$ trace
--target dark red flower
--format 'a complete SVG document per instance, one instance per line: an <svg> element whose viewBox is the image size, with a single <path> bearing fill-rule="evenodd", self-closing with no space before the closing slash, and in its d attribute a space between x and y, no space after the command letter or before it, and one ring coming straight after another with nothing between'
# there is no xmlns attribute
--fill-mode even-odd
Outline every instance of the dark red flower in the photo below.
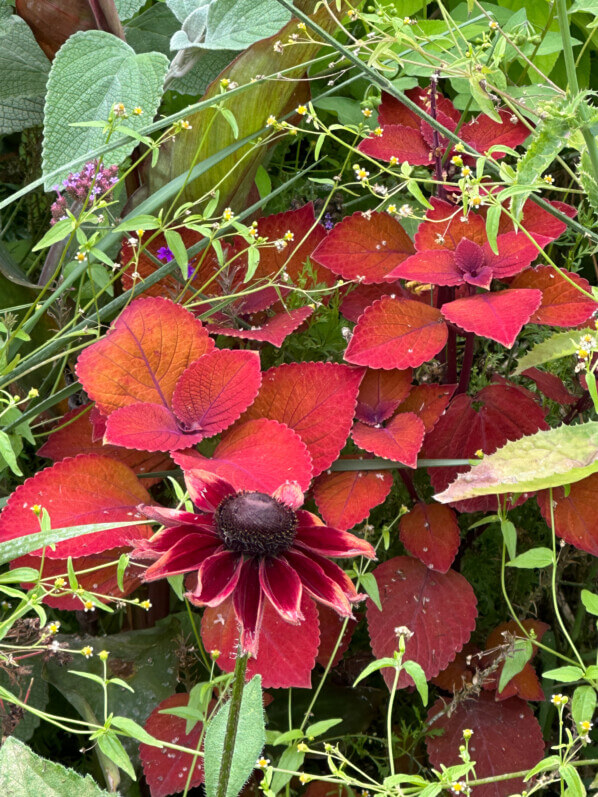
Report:
<svg viewBox="0 0 598 797"><path fill-rule="evenodd" d="M439 136L439 152L435 152L433 131L430 125L398 100L383 92L378 121L383 134L370 137L361 142L358 148L362 153L390 163L395 159L399 162L407 161L413 165L432 166L436 155L443 155L450 143L445 137ZM483 114L478 115L460 129L458 137L482 154L494 146L501 145L513 148L523 143L529 134L529 130L506 110L500 110L500 123ZM436 119L449 130L455 131L462 115L446 97L436 94ZM431 110L430 90L417 87L406 92L406 96L429 114ZM496 150L492 157L501 158L506 153Z"/></svg>
<svg viewBox="0 0 598 797"><path fill-rule="evenodd" d="M352 616L351 604L362 599L344 571L327 557L346 558L361 555L375 559L375 551L369 543L347 532L322 525L316 516L299 508L303 501L302 491L296 482L286 482L272 494L254 491L237 491L226 481L204 471L192 470L185 473L188 491L199 513L144 506L139 509L144 515L163 524L165 528L135 548L135 556L155 560L145 572L144 579L150 581L190 572L194 579L187 597L193 604L216 607L231 595L236 616L241 628L241 645L245 651L256 654L266 598L285 622L297 625L305 618L300 610L303 592L343 616Z"/></svg>

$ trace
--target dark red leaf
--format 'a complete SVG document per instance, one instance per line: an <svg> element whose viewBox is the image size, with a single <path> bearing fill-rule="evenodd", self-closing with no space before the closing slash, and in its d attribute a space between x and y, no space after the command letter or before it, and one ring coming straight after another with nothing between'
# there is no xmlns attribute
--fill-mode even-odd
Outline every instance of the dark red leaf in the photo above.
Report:
<svg viewBox="0 0 598 797"><path fill-rule="evenodd" d="M322 604L317 604L320 630L320 644L316 660L322 667L326 667L329 662L340 633L345 618L340 617L335 611ZM335 666L340 662L350 643L352 636L357 624L350 618L344 633L331 665Z"/></svg>
<svg viewBox="0 0 598 797"><path fill-rule="evenodd" d="M159 748L141 743L139 750L144 774L153 797L166 797L183 791L189 774L189 769L193 762L193 757L189 754L166 748ZM156 738L167 743L176 744L193 749L197 748L203 729L203 723L197 723L188 735L185 731L187 720L171 714L161 714L163 710L188 706L190 694L184 693L177 693L160 702L151 713L144 726L146 731ZM199 786L205 780L202 765L203 757L196 757L193 774L190 783L191 787Z"/></svg>
<svg viewBox="0 0 598 797"><path fill-rule="evenodd" d="M572 405L576 403L578 398L567 389L563 381L558 377L550 372L542 371L535 367L529 368L522 372L522 375L532 380L536 385L540 392L550 399L562 405Z"/></svg>
<svg viewBox="0 0 598 797"><path fill-rule="evenodd" d="M355 410L358 389L363 375L363 370L333 363L302 362L281 365L264 372L262 386L256 399L242 419L268 418L279 421L294 429L306 445L313 461L313 476L318 475L336 459L348 436Z"/></svg>
<svg viewBox="0 0 598 797"><path fill-rule="evenodd" d="M372 508L382 503L387 498L393 483L392 473L385 471L347 471L322 474L316 479L313 488L314 499L320 513L329 526L343 530L349 530L367 518Z"/></svg>
<svg viewBox="0 0 598 797"><path fill-rule="evenodd" d="M261 675L263 688L311 687L311 672L315 664L320 638L317 608L312 600L304 596L301 605L305 620L295 627L284 621L267 600L265 604L263 620L259 638L259 649L256 657L251 656L247 668L247 680L257 674ZM202 640L207 651L217 650L221 652L217 660L219 667L226 672L234 671L239 637L239 629L230 598L217 607L204 609L201 626Z"/></svg>
<svg viewBox="0 0 598 797"><path fill-rule="evenodd" d="M513 148L523 143L530 134L529 129L511 113L505 110L498 111L502 124L481 113L467 124L462 127L460 133L462 140L469 144L479 152L485 154L491 147L501 145ZM505 153L500 151L493 151L492 157L498 159L504 157Z"/></svg>
<svg viewBox="0 0 598 797"><path fill-rule="evenodd" d="M119 527L119 523L144 519L136 510L140 503L153 503L151 497L128 466L111 458L90 454L63 460L29 478L13 492L0 516L0 542L40 532L39 520L31 509L35 504L47 509L54 529L97 523L114 522L114 528L77 537L57 544L55 549L45 548L45 556L54 559L84 556L127 545L131 542L151 535L151 528L147 525Z"/></svg>
<svg viewBox="0 0 598 797"><path fill-rule="evenodd" d="M439 310L417 301L388 297L384 297L366 309L355 327L353 336L345 353L345 359L354 364L386 369L416 367L430 359L444 347L449 333Z"/></svg>
<svg viewBox="0 0 598 797"><path fill-rule="evenodd" d="M558 238L567 228L566 224L531 200L527 200L523 207L523 213L522 226L542 247ZM550 200L549 204L569 217L574 218L577 214L577 209L565 203ZM513 223L506 214L501 214L499 226L499 235L515 230Z"/></svg>
<svg viewBox="0 0 598 797"><path fill-rule="evenodd" d="M398 163L406 161L411 165L418 165L429 166L432 160L430 148L419 130L401 125L386 125L381 136L372 135L359 143L358 150L367 156L387 162L396 159Z"/></svg>
<svg viewBox="0 0 598 797"><path fill-rule="evenodd" d="M404 295L404 298L408 298L407 291L405 291L397 285L379 284L366 285L349 286L350 290L347 291L340 305L340 310L343 316L348 320L355 323L367 308L375 301L386 295Z"/></svg>
<svg viewBox="0 0 598 797"><path fill-rule="evenodd" d="M420 418L413 413L398 413L384 426L378 425L374 427L358 422L354 425L352 432L352 438L359 447L379 457L399 462L413 468L417 467L417 455L422 445L425 432L425 427Z"/></svg>
<svg viewBox="0 0 598 797"><path fill-rule="evenodd" d="M411 388L412 369L396 370L368 369L361 383L359 391L356 412L356 418L364 423L372 425L378 424L390 417L398 407L400 403L408 394Z"/></svg>
<svg viewBox="0 0 598 797"><path fill-rule="evenodd" d="M406 626L413 634L406 645L405 658L420 663L428 679L437 675L449 663L468 640L474 628L477 615L475 595L470 585L462 575L451 570L444 574L432 571L418 560L408 557L395 557L380 565L373 571L379 587L382 607L380 612L368 598L367 617L372 649L376 658L391 656L398 646L396 627ZM399 689L414 683L404 670L399 677ZM382 671L389 688L394 680L394 671L387 669Z"/></svg>
<svg viewBox="0 0 598 797"><path fill-rule="evenodd" d="M303 322L313 314L313 308L306 306L292 310L279 313L259 326L248 329L236 329L231 327L212 324L206 326L210 334L217 334L244 339L270 343L276 347L280 347L288 335L300 327Z"/></svg>
<svg viewBox="0 0 598 797"><path fill-rule="evenodd" d="M426 211L425 221L420 224L414 239L416 251L421 252L425 250L454 250L463 239L471 240L481 246L487 243L486 227L484 217L471 211L464 217L461 207L453 205L443 200L433 197L429 200L434 209Z"/></svg>
<svg viewBox="0 0 598 797"><path fill-rule="evenodd" d="M540 304L542 296L539 290L507 290L494 293L479 294L452 301L442 306L442 315L449 321L467 331L496 341L508 348L512 347L520 331Z"/></svg>
<svg viewBox="0 0 598 797"><path fill-rule="evenodd" d="M456 555L460 542L460 532L455 513L450 507L438 504L426 504L420 501L406 514L400 520L400 539L409 553L416 557L428 567L443 573L448 571Z"/></svg>
<svg viewBox="0 0 598 797"><path fill-rule="evenodd" d="M444 690L454 694L461 691L466 685L472 682L476 668L477 656L479 650L474 644L470 642L458 653L451 663L436 676L431 681L433 684Z"/></svg>
<svg viewBox="0 0 598 797"><path fill-rule="evenodd" d="M544 701L545 697L541 684L531 663L527 662L522 670L509 681L501 692L497 692L504 663L499 666L484 683L484 689L496 691L495 700L504 700L516 696L523 700ZM485 655L481 661L481 668L486 669L502 654L501 646L510 645L514 637L525 639L527 638L516 621L512 620L502 623L490 633L486 641L486 650L491 652ZM546 623L533 619L522 620L523 627L529 632L533 631L537 640L540 641L549 627ZM532 656L537 653L537 648L534 644Z"/></svg>
<svg viewBox="0 0 598 797"><path fill-rule="evenodd" d="M438 769L462 763L459 754L459 748L463 743L463 729L474 730L469 745L472 760L476 762L476 777L482 779L530 769L544 756L544 745L541 728L529 706L517 697L496 703L490 693L482 693L478 698L459 703L449 717L445 714L433 722L429 728L433 731L445 731L440 735L428 735L426 739L428 754L432 765ZM526 786L522 778L498 781L474 787L472 791L472 797L505 797L522 791ZM436 717L444 708L445 702L440 698L428 712L429 719Z"/></svg>
<svg viewBox="0 0 598 797"><path fill-rule="evenodd" d="M354 280L365 284L389 281L388 274L414 252L413 243L398 221L388 214L375 212L367 215L357 212L338 223L320 244L313 255L313 259L347 280Z"/></svg>
<svg viewBox="0 0 598 797"><path fill-rule="evenodd" d="M401 402L398 409L399 413L413 412L420 417L424 424L426 433L431 431L445 411L458 385L429 385L425 384L413 387L406 399Z"/></svg>
<svg viewBox="0 0 598 797"><path fill-rule="evenodd" d="M297 481L303 490L308 489L312 476L311 458L306 446L297 433L283 424L268 419L256 419L237 425L223 435L211 458L206 458L197 451L190 449L173 453L174 462L185 470L200 469L217 475L229 482L237 490L254 490L271 493L287 481Z"/></svg>
<svg viewBox="0 0 598 797"><path fill-rule="evenodd" d="M567 496L563 487L553 489L552 493L554 505L554 519L556 534L568 543L581 550L588 552L594 556L598 556L598 513L596 509L596 498L598 487L598 474L593 474L588 477L569 486ZM549 491L545 490L537 493L537 499L543 516L549 527L551 523Z"/></svg>
<svg viewBox="0 0 598 797"><path fill-rule="evenodd" d="M518 275L510 285L515 289L528 288L539 289L542 294L541 304L530 319L532 323L544 324L560 327L568 327L577 326L590 319L598 309L598 304L593 300L579 291L550 266L541 266L534 269L529 269ZM591 294L591 286L587 280L574 273L567 273L568 278L585 291Z"/></svg>

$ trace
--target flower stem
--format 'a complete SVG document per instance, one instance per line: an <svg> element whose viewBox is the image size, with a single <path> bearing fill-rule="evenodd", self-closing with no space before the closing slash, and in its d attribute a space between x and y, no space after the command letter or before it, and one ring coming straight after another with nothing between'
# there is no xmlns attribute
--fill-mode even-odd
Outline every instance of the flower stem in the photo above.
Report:
<svg viewBox="0 0 598 797"><path fill-rule="evenodd" d="M216 792L216 797L226 797L238 726L248 658L248 654L238 649L232 685L232 692L229 704L229 712L224 741L219 777Z"/></svg>

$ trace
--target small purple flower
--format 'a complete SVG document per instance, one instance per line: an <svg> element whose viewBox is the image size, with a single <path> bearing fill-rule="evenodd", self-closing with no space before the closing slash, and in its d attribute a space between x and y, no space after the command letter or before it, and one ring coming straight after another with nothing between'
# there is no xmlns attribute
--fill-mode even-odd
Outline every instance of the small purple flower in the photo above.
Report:
<svg viewBox="0 0 598 797"><path fill-rule="evenodd" d="M329 231L334 227L334 223L330 212L326 212L324 215L324 220L323 225L327 231Z"/></svg>
<svg viewBox="0 0 598 797"><path fill-rule="evenodd" d="M78 172L70 173L62 182L62 186L55 186L53 190L58 194L57 201L52 207L52 221L56 221L64 215L67 199L71 201L83 200L89 195L92 201L99 195L107 194L118 180L118 166L100 167L97 161L90 161Z"/></svg>
<svg viewBox="0 0 598 797"><path fill-rule="evenodd" d="M163 246L158 249L156 253L157 258L161 260L166 263L170 262L175 258L171 250L167 246Z"/></svg>

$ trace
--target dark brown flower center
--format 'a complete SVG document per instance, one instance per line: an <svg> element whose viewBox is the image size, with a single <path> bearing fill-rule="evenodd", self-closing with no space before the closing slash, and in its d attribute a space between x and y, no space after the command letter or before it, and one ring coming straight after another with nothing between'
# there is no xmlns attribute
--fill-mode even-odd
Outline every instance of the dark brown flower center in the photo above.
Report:
<svg viewBox="0 0 598 797"><path fill-rule="evenodd" d="M288 549L294 540L297 524L297 519L294 511L283 503L268 495L260 492L246 492L227 497L219 505L215 514L215 523L219 536L229 550L252 555L266 555L275 556Z"/></svg>

